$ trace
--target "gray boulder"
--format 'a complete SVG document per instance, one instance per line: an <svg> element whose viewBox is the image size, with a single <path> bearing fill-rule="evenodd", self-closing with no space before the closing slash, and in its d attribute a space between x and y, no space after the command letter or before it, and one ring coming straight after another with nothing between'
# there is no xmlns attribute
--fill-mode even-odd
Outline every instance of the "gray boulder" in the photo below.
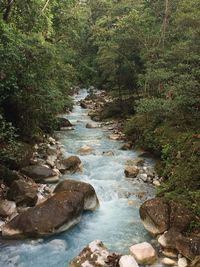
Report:
<svg viewBox="0 0 200 267"><path fill-rule="evenodd" d="M140 216L142 220L143 224L146 229L150 234L155 235L161 234L168 230L170 225L169 215L170 211L170 208L167 201L165 199L159 198L153 198L155 199L146 200L148 201L144 202L140 208Z"/></svg>

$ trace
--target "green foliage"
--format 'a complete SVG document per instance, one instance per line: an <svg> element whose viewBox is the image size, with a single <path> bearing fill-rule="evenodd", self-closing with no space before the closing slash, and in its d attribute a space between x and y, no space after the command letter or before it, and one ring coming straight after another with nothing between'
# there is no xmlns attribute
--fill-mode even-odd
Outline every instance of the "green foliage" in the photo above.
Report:
<svg viewBox="0 0 200 267"><path fill-rule="evenodd" d="M17 136L16 133L15 129L12 125L11 123L7 123L3 118L1 114L0 117L0 159L1 163L5 162L9 159L13 159L15 158L14 153L15 155L15 151L18 147L18 143L16 141Z"/></svg>
<svg viewBox="0 0 200 267"><path fill-rule="evenodd" d="M71 108L72 104L70 97L72 91L72 87L77 84L77 71L74 65L77 59L77 52L73 46L76 40L78 46L79 31L83 21L77 18L82 11L82 7L76 5L78 1L68 1L64 3L60 3L60 1L51 1L45 8L43 0L36 1L25 1L26 3L18 1L13 1L11 6L8 5L7 1L1 1L3 8L1 10L3 19L0 19L0 59L1 63L0 76L0 88L1 92L0 101L0 110L6 121L11 122L15 127L20 139L28 140L33 139L44 132L50 132L54 129L55 121L55 115ZM72 19L72 23L65 22ZM69 17L64 16L68 13ZM5 15L8 10L6 19Z"/></svg>

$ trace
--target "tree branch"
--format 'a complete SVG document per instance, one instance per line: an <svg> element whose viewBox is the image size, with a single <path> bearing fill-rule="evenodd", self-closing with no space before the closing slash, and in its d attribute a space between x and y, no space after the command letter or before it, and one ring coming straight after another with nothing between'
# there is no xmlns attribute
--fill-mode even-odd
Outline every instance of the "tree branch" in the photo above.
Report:
<svg viewBox="0 0 200 267"><path fill-rule="evenodd" d="M42 12L44 12L48 5L50 1L51 0L47 0L47 1L44 6L42 10Z"/></svg>

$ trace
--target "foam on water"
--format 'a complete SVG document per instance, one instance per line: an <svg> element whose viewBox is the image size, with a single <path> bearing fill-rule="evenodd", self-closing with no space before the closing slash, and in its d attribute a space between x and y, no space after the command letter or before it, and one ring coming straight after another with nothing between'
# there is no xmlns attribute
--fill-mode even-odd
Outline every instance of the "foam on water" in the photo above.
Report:
<svg viewBox="0 0 200 267"><path fill-rule="evenodd" d="M94 187L100 200L100 207L97 211L84 213L80 223L63 233L45 240L8 241L0 240L0 267L67 267L71 259L75 256L90 242L96 239L100 239L112 250L121 253L128 252L129 246L135 243L147 240L150 238L144 229L141 223L138 212L141 201L136 195L141 192L146 192L146 196L150 197L154 195L154 191L152 187L141 182L136 181L132 182L124 177L124 166L127 159L138 157L135 151L124 151L120 150L122 142L110 140L107 136L111 133L106 130L98 128L94 129L88 129L84 126L91 121L87 114L88 111L83 109L76 105L72 113L66 116L74 125L74 130L64 130L58 134L62 143L64 146L66 155L79 155L83 163L83 172L62 177L62 179L71 178L91 183ZM90 155L80 156L78 150L85 144L91 145L94 150L94 154ZM87 92L83 91L74 99L77 101L85 97ZM112 151L115 156L102 155L107 151Z"/></svg>

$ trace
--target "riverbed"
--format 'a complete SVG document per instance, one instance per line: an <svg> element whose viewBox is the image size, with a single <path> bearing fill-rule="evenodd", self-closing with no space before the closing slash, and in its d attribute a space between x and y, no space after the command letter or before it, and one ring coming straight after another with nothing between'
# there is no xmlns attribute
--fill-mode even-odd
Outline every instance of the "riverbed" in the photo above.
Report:
<svg viewBox="0 0 200 267"><path fill-rule="evenodd" d="M136 243L144 241L150 241L150 237L147 233L142 224L139 215L139 207L143 201L154 196L154 187L141 181L127 179L124 175L125 162L129 159L137 158L139 152L133 150L129 151L124 151L120 149L123 143L122 141L109 140L110 131L106 128L87 129L86 124L92 122L88 115L88 110L80 108L78 101L84 98L87 94L87 90L82 90L79 94L74 97L75 105L73 111L65 116L74 125L73 129L65 130L57 133L60 142L63 144L66 156L74 155L78 155L83 163L83 168L82 172L71 175L65 175L60 180L70 178L87 182L93 185L100 201L100 208L94 212L83 213L80 223L65 232L47 239L43 239L20 241L0 240L0 267L67 267L71 259L75 256L90 242L96 239L102 240L109 250L120 253L127 253L130 246ZM78 151L82 145L88 145L92 146L94 153L87 155L81 156ZM149 159L145 159L145 165L153 165L153 160ZM105 152L111 151L113 155L109 157ZM139 198L142 194L143 199Z"/></svg>

